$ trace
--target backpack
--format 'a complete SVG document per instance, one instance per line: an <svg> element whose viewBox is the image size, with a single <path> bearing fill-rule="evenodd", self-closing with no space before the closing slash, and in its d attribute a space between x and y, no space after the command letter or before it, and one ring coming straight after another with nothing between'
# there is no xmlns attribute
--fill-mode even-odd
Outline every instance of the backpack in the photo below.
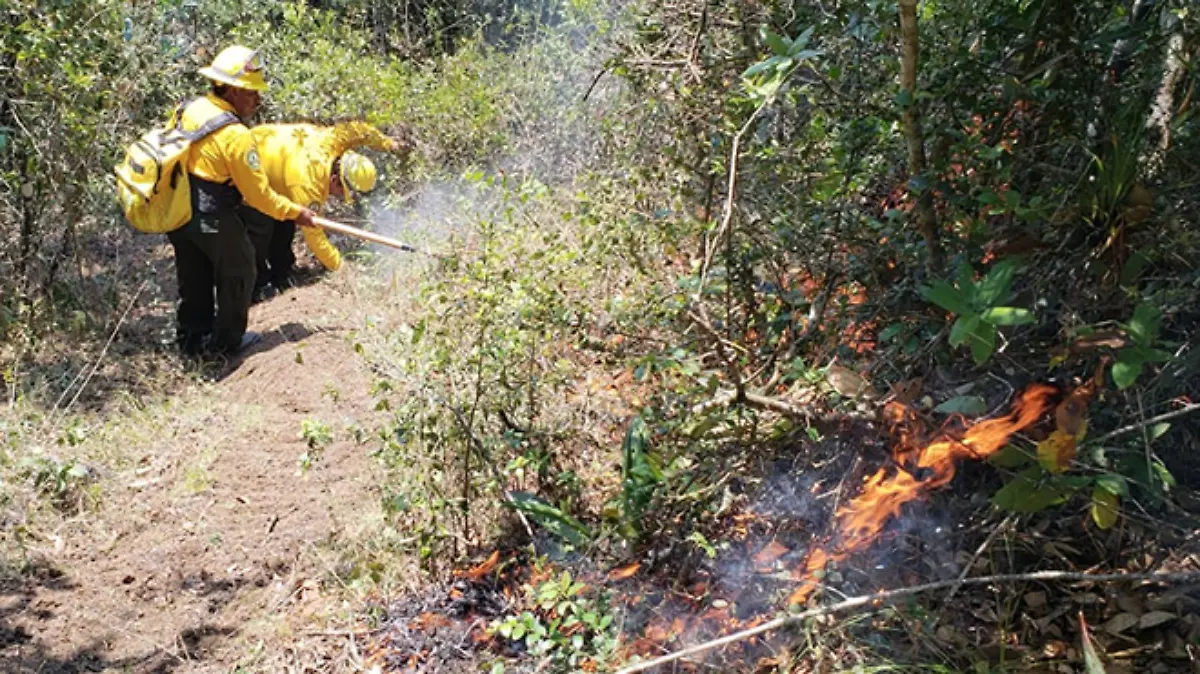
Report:
<svg viewBox="0 0 1200 674"><path fill-rule="evenodd" d="M232 112L225 112L209 120L195 131L182 131L182 104L172 117L173 122L166 127L153 129L127 147L124 161L114 168L117 179L117 195L126 220L137 230L148 233L166 233L182 227L192 217L190 186L186 169L186 161L192 144L226 126L240 121Z"/></svg>

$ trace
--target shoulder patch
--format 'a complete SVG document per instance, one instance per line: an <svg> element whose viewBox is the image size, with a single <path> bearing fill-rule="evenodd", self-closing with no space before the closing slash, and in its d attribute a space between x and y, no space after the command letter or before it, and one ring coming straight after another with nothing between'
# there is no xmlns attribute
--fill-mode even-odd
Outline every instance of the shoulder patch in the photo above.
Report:
<svg viewBox="0 0 1200 674"><path fill-rule="evenodd" d="M245 158L246 164L254 171L261 171L261 163L259 155L256 148L252 147L247 152Z"/></svg>

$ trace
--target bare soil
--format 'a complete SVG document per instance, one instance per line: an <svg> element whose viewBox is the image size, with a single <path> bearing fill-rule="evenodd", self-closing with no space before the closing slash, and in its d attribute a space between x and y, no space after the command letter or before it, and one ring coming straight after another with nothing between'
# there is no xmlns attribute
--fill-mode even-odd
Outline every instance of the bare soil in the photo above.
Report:
<svg viewBox="0 0 1200 674"><path fill-rule="evenodd" d="M251 329L263 332L264 340L240 359L207 372L209 383L177 394L159 439L129 458L129 468L102 477L100 508L65 522L38 553L32 570L22 581L0 586L0 672L231 672L265 642L319 622L326 608L308 604L322 570L316 551L334 546L379 511L378 469L349 427L372 428L369 374L347 338L355 304L339 294L336 283L318 283L297 288L251 309ZM328 423L334 438L304 475L298 460L310 447L300 435L303 420ZM267 671L251 664L245 671Z"/></svg>

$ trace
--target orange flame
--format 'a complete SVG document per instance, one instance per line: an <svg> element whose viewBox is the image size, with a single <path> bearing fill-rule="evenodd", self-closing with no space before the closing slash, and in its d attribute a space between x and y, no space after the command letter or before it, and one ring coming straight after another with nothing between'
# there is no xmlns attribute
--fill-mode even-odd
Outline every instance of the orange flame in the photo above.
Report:
<svg viewBox="0 0 1200 674"><path fill-rule="evenodd" d="M890 475L884 467L866 480L860 494L836 513L839 545L835 551L817 548L810 552L802 568L793 573L803 581L788 599L791 604L803 602L819 583L821 574L829 562L842 560L850 554L868 547L891 518L899 515L903 505L921 496L928 490L943 486L953 479L957 462L963 459L983 459L1002 448L1013 434L1034 424L1049 409L1049 401L1056 391L1053 387L1037 384L1024 391L1008 416L983 421L970 428L958 439L945 434L923 447L910 448L912 415L904 408L888 410L888 415L895 423L903 425L900 442L893 455L898 463L913 467L913 473L902 469Z"/></svg>

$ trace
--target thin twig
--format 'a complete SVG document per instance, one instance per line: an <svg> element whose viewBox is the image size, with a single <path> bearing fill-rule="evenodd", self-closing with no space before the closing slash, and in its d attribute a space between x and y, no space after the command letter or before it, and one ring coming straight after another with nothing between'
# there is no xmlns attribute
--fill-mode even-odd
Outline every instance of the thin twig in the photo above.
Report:
<svg viewBox="0 0 1200 674"><path fill-rule="evenodd" d="M988 536L980 546L978 547L958 578L958 583L952 587L944 599L943 604L948 605L966 580L971 570L979 558L986 550L999 533L1007 529L1014 520L1014 515L1010 513L1002 521Z"/></svg>
<svg viewBox="0 0 1200 674"><path fill-rule="evenodd" d="M959 578L853 597L834 604L776 618L760 625L619 670L616 674L631 674L650 670L665 664L766 633L810 618L832 614L867 605L879 605L887 601L961 584ZM1189 572L1132 574L1126 573L1096 574L1062 571L1040 571L1031 573L994 575L966 579L962 584L979 584L1042 581L1089 582L1132 582L1141 581L1165 583L1169 582L1180 583L1200 580L1200 571Z"/></svg>
<svg viewBox="0 0 1200 674"><path fill-rule="evenodd" d="M70 401L62 411L62 414L66 414L78 399L96 373L119 331L148 283L148 280L143 280L109 336L101 352L93 364L88 375L81 384ZM69 389L69 386L56 403L55 408L56 409Z"/></svg>
<svg viewBox="0 0 1200 674"><path fill-rule="evenodd" d="M1116 429L1096 439L1095 443L1101 443L1123 434L1141 429L1156 423L1173 419L1200 410L1200 403L1196 403L1174 411L1166 413Z"/></svg>
<svg viewBox="0 0 1200 674"><path fill-rule="evenodd" d="M602 77L610 68L612 64L606 64L595 76L582 98L580 102L586 102L589 97Z"/></svg>
<svg viewBox="0 0 1200 674"><path fill-rule="evenodd" d="M491 461L482 443L474 434L468 422L460 410L448 401L443 403L453 414L462 429L467 435L471 445L480 457L481 462L488 467L499 485L504 485L505 481L499 471ZM532 542L535 538L531 525L516 501L512 496L510 491L505 490L502 494L503 498L510 503L524 527Z"/></svg>

